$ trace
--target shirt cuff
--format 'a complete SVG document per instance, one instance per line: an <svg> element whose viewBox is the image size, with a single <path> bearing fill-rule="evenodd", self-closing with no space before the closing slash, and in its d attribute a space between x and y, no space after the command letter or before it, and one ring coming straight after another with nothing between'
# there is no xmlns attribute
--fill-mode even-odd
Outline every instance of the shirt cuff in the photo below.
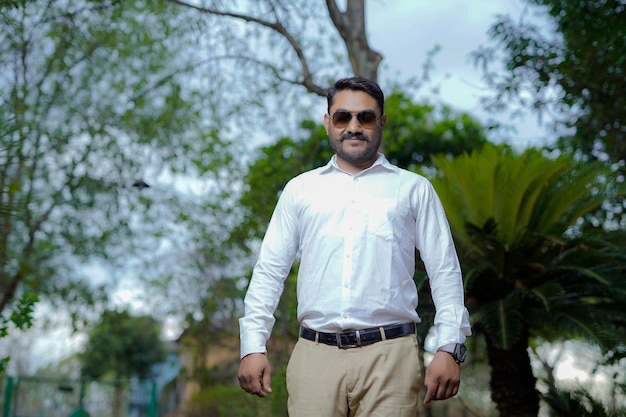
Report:
<svg viewBox="0 0 626 417"><path fill-rule="evenodd" d="M244 336L242 333L240 340L240 359L250 354L255 353L267 353L265 338L263 334L257 333L249 333Z"/></svg>
<svg viewBox="0 0 626 417"><path fill-rule="evenodd" d="M456 343L449 343L438 348L437 351L441 351L446 352L451 354L454 353L455 347L456 347Z"/></svg>
<svg viewBox="0 0 626 417"><path fill-rule="evenodd" d="M459 329L448 325L441 325L436 328L436 342L437 350L444 350L447 352L449 351L442 348L452 345L452 349L448 352L453 352L454 348L457 343L464 343L467 336L471 335L471 331L467 328L463 328Z"/></svg>

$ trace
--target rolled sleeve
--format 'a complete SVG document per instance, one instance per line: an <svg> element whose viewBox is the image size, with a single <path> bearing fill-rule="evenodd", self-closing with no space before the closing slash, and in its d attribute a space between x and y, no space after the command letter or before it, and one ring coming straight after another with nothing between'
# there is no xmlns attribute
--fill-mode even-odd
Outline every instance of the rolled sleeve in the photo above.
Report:
<svg viewBox="0 0 626 417"><path fill-rule="evenodd" d="M441 347L448 344L463 343L467 337L472 334L469 319L469 315L465 306L452 304L453 305L445 305L440 307L437 312L434 320L436 339L436 344L437 348Z"/></svg>

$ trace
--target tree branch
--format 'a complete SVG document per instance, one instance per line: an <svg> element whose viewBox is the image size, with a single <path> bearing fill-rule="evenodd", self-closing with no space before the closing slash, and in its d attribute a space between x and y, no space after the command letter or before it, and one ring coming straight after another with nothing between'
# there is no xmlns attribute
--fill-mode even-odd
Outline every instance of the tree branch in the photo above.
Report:
<svg viewBox="0 0 626 417"><path fill-rule="evenodd" d="M212 15L232 18L244 21L245 22L254 23L271 30L282 36L288 43L296 55L300 63L302 74L302 79L292 81L294 84L301 85L311 92L321 96L326 96L327 89L315 83L306 57L303 49L298 41L280 21L270 21L245 14L225 11L193 5L180 0L168 0L173 3L204 13ZM278 76L278 71L274 70L274 74ZM278 80L284 80L281 76Z"/></svg>
<svg viewBox="0 0 626 417"><path fill-rule="evenodd" d="M383 58L382 55L370 48L367 39L367 35L365 25L365 0L347 0L346 12L342 12L338 6L336 0L326 0L326 4L328 9L331 20L342 38L347 48L349 58L355 75L362 76L377 81L377 75L378 67Z"/></svg>

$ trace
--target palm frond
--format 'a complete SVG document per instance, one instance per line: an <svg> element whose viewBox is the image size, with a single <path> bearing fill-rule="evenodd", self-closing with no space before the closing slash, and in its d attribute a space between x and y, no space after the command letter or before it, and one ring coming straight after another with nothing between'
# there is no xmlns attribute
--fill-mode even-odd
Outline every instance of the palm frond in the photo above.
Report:
<svg viewBox="0 0 626 417"><path fill-rule="evenodd" d="M593 397L592 394L582 388L571 391L563 389L557 387L548 380L543 381L548 384L548 391L542 395L542 399L548 404L555 416L560 417L568 417L572 416L583 417L622 417L626 416L626 409L611 411L607 410L599 399Z"/></svg>
<svg viewBox="0 0 626 417"><path fill-rule="evenodd" d="M607 199L626 195L626 188L606 165L601 163L580 164L567 155L554 159L546 158L539 150L531 149L519 155L505 147L487 146L481 150L455 159L433 157L440 174L431 180L446 210L464 270L466 294L473 324L487 335L494 345L506 349L515 344L526 329L549 340L565 337L584 339L607 349L624 342L624 331L619 328L626 318L626 232L607 232L600 229L591 229L581 233L571 233L582 216L593 212Z"/></svg>
<svg viewBox="0 0 626 417"><path fill-rule="evenodd" d="M537 208L534 219L533 230L538 233L564 233L565 230L554 229L555 224L564 227L570 227L580 218L598 208L604 202L610 199L626 195L626 186L618 181L617 175L609 167L602 163L595 163L577 164L573 165L559 177L557 181L551 183L546 193L546 197Z"/></svg>
<svg viewBox="0 0 626 417"><path fill-rule="evenodd" d="M516 343L520 339L524 325L524 318L521 313L521 308L523 297L518 291L512 293L504 299L500 299L487 304L483 304L476 310L472 314L473 320L479 322L487 335L492 341L495 346L504 349L508 349Z"/></svg>

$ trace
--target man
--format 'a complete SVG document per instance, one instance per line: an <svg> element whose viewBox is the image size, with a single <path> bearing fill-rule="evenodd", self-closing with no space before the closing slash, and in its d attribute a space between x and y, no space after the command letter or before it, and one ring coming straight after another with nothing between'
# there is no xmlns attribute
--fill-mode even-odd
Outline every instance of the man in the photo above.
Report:
<svg viewBox="0 0 626 417"><path fill-rule="evenodd" d="M302 329L287 367L288 410L291 417L416 416L421 377L415 326L420 320L416 312L417 292L413 279L416 247L419 251L429 277L436 310L435 325L438 349L425 374L426 393L424 403L446 399L457 394L460 381L460 365L465 355L463 342L471 332L464 301L462 280L459 263L443 208L431 184L423 177L392 165L378 152L386 119L384 112L384 96L376 82L359 77L338 80L328 91L328 113L324 115L324 124L335 154L326 166L304 173L291 180L282 192L267 230L245 299L245 316L240 319L241 345L240 385L247 392L264 398L271 390L271 369L266 354L266 345L275 320L273 316L287 276L297 253L301 257L297 286L298 308L297 317Z"/></svg>

